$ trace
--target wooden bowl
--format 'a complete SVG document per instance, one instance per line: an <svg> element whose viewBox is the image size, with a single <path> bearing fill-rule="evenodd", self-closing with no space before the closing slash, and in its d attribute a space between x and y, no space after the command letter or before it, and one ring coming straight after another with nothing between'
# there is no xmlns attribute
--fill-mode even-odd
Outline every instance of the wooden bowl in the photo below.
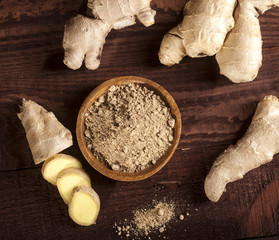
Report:
<svg viewBox="0 0 279 240"><path fill-rule="evenodd" d="M181 118L179 110L174 100L171 96L163 87L156 83L150 80L144 78L133 76L127 76L125 77L120 77L109 80L103 83L94 89L85 100L82 105L79 112L77 120L76 133L79 147L82 153L90 165L102 174L112 179L123 181L136 181L145 179L151 176L160 170L169 161L173 154L179 142L181 131ZM163 156L153 165L141 171L134 173L126 173L122 172L114 171L110 169L95 158L92 152L88 149L86 145L86 141L84 135L85 128L84 124L85 118L85 114L90 106L103 94L108 91L109 87L113 85L123 85L133 83L144 84L144 86L158 94L166 103L166 104L171 110L171 112L176 121L174 128L174 137L171 145Z"/></svg>

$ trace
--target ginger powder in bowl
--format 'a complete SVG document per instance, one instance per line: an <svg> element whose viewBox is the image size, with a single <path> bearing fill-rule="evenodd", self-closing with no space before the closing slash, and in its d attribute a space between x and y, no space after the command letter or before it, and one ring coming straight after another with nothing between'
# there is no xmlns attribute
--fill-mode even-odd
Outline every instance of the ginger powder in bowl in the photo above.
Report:
<svg viewBox="0 0 279 240"><path fill-rule="evenodd" d="M117 180L128 181L135 181L147 178L155 173L165 165L173 153L178 143L181 130L181 121L178 108L173 99L166 90L156 83L149 80L137 77L122 77L104 82L91 93L83 104L78 117L77 130L78 142L82 152L89 163L97 170L106 176Z"/></svg>

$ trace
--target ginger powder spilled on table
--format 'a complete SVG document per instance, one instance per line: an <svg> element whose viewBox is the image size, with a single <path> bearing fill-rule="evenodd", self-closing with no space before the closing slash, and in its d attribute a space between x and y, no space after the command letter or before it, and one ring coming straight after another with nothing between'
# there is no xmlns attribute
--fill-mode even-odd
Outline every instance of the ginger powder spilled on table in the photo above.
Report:
<svg viewBox="0 0 279 240"><path fill-rule="evenodd" d="M165 102L154 91L147 89L144 85L140 84L130 83L131 84L116 86L111 86L106 93L100 96L89 108L85 115L85 130L84 134L86 139L87 148L91 150L94 156L101 162L115 171L134 173L145 169L153 164L164 155L173 140L175 120Z"/></svg>

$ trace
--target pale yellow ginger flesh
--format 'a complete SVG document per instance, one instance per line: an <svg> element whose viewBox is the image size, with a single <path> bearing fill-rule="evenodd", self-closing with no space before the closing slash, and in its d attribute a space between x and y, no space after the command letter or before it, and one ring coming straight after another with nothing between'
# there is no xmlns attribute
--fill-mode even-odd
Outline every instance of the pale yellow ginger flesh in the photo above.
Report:
<svg viewBox="0 0 279 240"><path fill-rule="evenodd" d="M135 16L147 27L155 23L154 17L156 12L150 8L150 4L151 0L88 0L88 8L93 13L94 18L87 17L79 15L69 20L65 26L63 42L63 47L65 51L64 62L65 65L74 70L80 68L85 57L85 63L87 69L94 70L99 67L103 46L107 35L112 29L119 29L136 24Z"/></svg>
<svg viewBox="0 0 279 240"><path fill-rule="evenodd" d="M218 201L225 190L227 184L243 178L244 175L251 170L256 168L263 164L270 162L273 158L273 156L279 152L279 100L274 96L271 95L266 97L259 102L251 123L245 135L234 145L229 146L217 159L213 164L213 165L205 180L204 189L207 196L211 201L216 202Z"/></svg>
<svg viewBox="0 0 279 240"><path fill-rule="evenodd" d="M262 13L272 7L279 4L279 0L268 1L260 0L240 0L235 12L235 26L231 32L228 35L221 50L216 55L216 59L219 65L220 70L220 74L224 75L235 83L239 83L252 81L255 79L262 64L262 41L259 21L258 18L259 12Z"/></svg>
<svg viewBox="0 0 279 240"><path fill-rule="evenodd" d="M67 168L63 170L58 174L58 175L56 184L59 192L62 198L66 204L68 204L70 200L73 189L78 186L86 186L91 187L91 181L87 173L80 169L74 168Z"/></svg>
<svg viewBox="0 0 279 240"><path fill-rule="evenodd" d="M33 158L35 164L39 164L50 157L56 154L73 145L72 136L71 132L60 123L52 112L48 112L41 106L33 101L23 99L21 111L18 116L21 121L26 133L26 136Z"/></svg>
<svg viewBox="0 0 279 240"><path fill-rule="evenodd" d="M232 29L234 25L233 12L236 4L236 0L188 0L184 9L184 17L181 23L177 26L169 31L164 37L160 46L159 57L161 63L170 66L179 63L184 56L197 57L211 56L216 54L221 48L228 32Z"/></svg>
<svg viewBox="0 0 279 240"><path fill-rule="evenodd" d="M65 169L68 168L72 167L73 168L77 168L82 169L82 166L80 162L75 158L69 155L63 154L57 154L53 156L45 161L42 167L41 173L45 180L54 185L56 185L57 177L60 172Z"/></svg>
<svg viewBox="0 0 279 240"><path fill-rule="evenodd" d="M69 215L74 222L80 225L84 226L88 226L96 223L96 219L97 219L100 208L100 201L99 197L95 191L92 188L84 186L79 186L81 187L77 187L73 190L71 199L69 203L68 208Z"/></svg>

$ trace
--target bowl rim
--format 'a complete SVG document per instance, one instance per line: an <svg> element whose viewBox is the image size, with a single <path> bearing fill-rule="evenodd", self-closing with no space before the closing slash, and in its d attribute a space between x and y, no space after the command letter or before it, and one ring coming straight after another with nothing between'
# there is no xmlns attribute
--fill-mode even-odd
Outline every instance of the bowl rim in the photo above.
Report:
<svg viewBox="0 0 279 240"><path fill-rule="evenodd" d="M96 170L100 173L109 178L120 181L127 181L125 182L137 181L145 179L155 174L166 165L171 158L175 151L178 145L180 138L182 125L181 122L181 117L179 109L176 103L173 98L168 92L165 88L153 81L148 79L136 76L124 76L111 79L104 82L97 86L86 98L82 104L78 114L76 126L76 135L78 144L81 151L83 155L89 164ZM174 133L174 137L172 143L169 147L165 154L153 165L141 171L134 173L126 173L122 172L114 171L110 169L94 157L93 153L88 149L86 145L86 141L84 136L85 126L84 127L85 114L90 106L103 94L108 91L109 87L113 85L117 86L129 84L130 83L136 83L145 85L147 88L152 90L163 99L168 107L170 108L172 115L175 119Z"/></svg>

